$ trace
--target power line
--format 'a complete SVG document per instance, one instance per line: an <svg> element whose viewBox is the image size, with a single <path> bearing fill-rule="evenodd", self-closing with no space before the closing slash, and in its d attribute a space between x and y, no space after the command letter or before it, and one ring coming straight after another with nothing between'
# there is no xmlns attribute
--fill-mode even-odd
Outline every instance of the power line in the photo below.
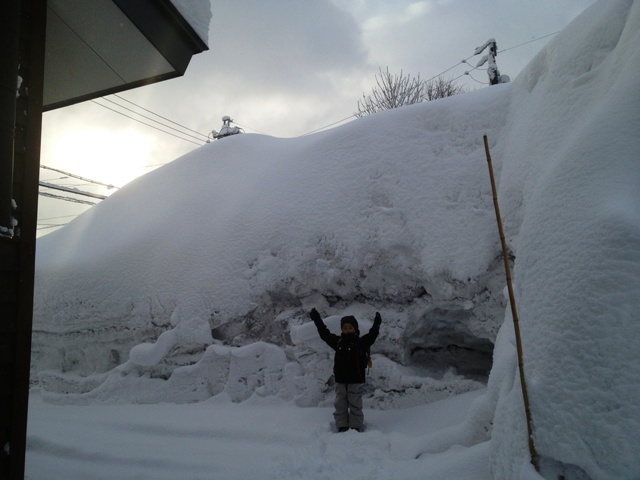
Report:
<svg viewBox="0 0 640 480"><path fill-rule="evenodd" d="M183 132L175 128L165 124L159 121L141 114L132 109L119 104L112 100L102 96L102 99L115 105L125 110L133 113L153 122L157 123L162 126L169 129L179 133L179 134L187 136L193 138L197 140L202 140L195 136L185 132Z"/></svg>
<svg viewBox="0 0 640 480"><path fill-rule="evenodd" d="M38 219L38 225L37 230L43 230L51 228L62 227L68 224L70 222L60 223L44 223L49 221L70 218L76 218L80 214L76 214L72 215L68 215ZM48 194L45 192L40 195L68 201L75 203L80 203L90 205L96 205L92 202L79 200L68 197L59 196L52 194Z"/></svg>
<svg viewBox="0 0 640 480"><path fill-rule="evenodd" d="M114 96L135 106L145 111L165 120L186 130L190 131L199 135L205 138L208 136L178 123L165 117L143 107L119 95L115 94L112 96Z"/></svg>
<svg viewBox="0 0 640 480"><path fill-rule="evenodd" d="M67 224L45 224L47 225L37 227L37 230L43 230L51 228L60 227L61 227Z"/></svg>
<svg viewBox="0 0 640 480"><path fill-rule="evenodd" d="M91 205L91 206L96 205L96 202L92 202L90 201L63 196L54 194L50 192L39 191L39 195L50 198L62 200L80 204Z"/></svg>
<svg viewBox="0 0 640 480"><path fill-rule="evenodd" d="M545 35L502 50L500 50L496 53L503 53L507 51L515 49L525 45L548 37L556 34L560 32L558 31ZM427 80L428 81L435 79L462 64L468 64L468 60L477 55L474 53L468 57L463 59L459 62ZM465 72L465 73L455 78L454 80L460 78L464 75L469 74ZM480 70L476 67L472 67L472 70Z"/></svg>
<svg viewBox="0 0 640 480"><path fill-rule="evenodd" d="M68 172L58 169L50 167L44 165L40 165L40 168L49 170L57 172L69 177L71 177L87 182L107 187L109 189L115 188L117 189L120 187L116 187L111 184L107 184L84 177Z"/></svg>
<svg viewBox="0 0 640 480"><path fill-rule="evenodd" d="M61 216L51 217L40 219L41 223L42 222L53 220L56 220L66 218L77 217L76 213L72 215L65 215Z"/></svg>
<svg viewBox="0 0 640 480"><path fill-rule="evenodd" d="M57 184L62 186L73 187L94 187L95 185L96 184L88 183L64 183L57 181ZM53 179L49 179L47 180L51 180Z"/></svg>
<svg viewBox="0 0 640 480"><path fill-rule="evenodd" d="M194 144L200 146L202 145L202 143L198 143L188 139L179 136L161 129L155 126L142 121L132 117L126 114L109 107L100 103L95 100L90 101L104 108L112 111L121 115L144 125L180 139Z"/></svg>
<svg viewBox="0 0 640 480"><path fill-rule="evenodd" d="M340 123L350 119L351 118L356 116L355 114L351 114L351 115L342 119L332 123L319 128L301 135L302 136L304 136L312 134Z"/></svg>
<svg viewBox="0 0 640 480"><path fill-rule="evenodd" d="M107 196L79 190L58 185L52 184L46 182L40 181L39 184L40 186L57 190L63 191L69 193L85 196L98 199L103 200L107 198Z"/></svg>
<svg viewBox="0 0 640 480"><path fill-rule="evenodd" d="M76 218L79 214L74 214L70 215L66 215L53 217L43 218L38 218L38 225L37 230L43 230L51 228L62 227L69 223L68 221L64 223L46 223L44 222L69 218ZM42 192L42 191L38 194L44 197L85 205L92 206L96 204L95 202L79 199L58 195L48 192Z"/></svg>
<svg viewBox="0 0 640 480"><path fill-rule="evenodd" d="M463 59L459 62L451 67L432 77L424 82L428 82L437 78L441 76L460 65L465 64L466 64L468 60L474 56L475 56L475 54L470 56L465 59Z"/></svg>
<svg viewBox="0 0 640 480"><path fill-rule="evenodd" d="M528 41L503 50L499 50L498 53L503 53L510 50L521 47L521 46L549 37L557 34L561 31L555 31L557 32L550 33L545 35L541 37L538 37Z"/></svg>
<svg viewBox="0 0 640 480"><path fill-rule="evenodd" d="M487 82L483 82L474 78L469 72L465 72L465 74L463 74L468 76L474 81L481 84L486 85L489 83Z"/></svg>

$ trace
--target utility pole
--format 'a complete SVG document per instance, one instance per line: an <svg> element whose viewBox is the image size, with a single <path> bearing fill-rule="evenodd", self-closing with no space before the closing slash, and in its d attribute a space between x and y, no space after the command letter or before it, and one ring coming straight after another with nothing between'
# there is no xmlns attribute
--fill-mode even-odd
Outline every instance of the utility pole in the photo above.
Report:
<svg viewBox="0 0 640 480"><path fill-rule="evenodd" d="M487 71L490 85L495 85L501 83L506 83L511 79L506 75L501 75L498 69L495 59L497 55L497 44L495 38L491 38L486 42L475 49L474 55L478 55L488 48L488 53L483 56L476 66L477 69L487 63L488 63L488 67Z"/></svg>

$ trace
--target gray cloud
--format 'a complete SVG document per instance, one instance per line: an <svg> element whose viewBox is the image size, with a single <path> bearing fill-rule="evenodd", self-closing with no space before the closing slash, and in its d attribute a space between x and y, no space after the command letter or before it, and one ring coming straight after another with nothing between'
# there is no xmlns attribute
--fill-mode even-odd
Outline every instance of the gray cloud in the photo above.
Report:
<svg viewBox="0 0 640 480"><path fill-rule="evenodd" d="M321 87L321 76L329 72L348 72L360 68L367 59L359 27L351 16L340 10L328 1L301 2L297 0L284 0L273 2L255 0L239 2L214 2L210 38L211 52L206 54L211 72L218 76L224 75L236 82L277 91L284 90L304 93L310 88Z"/></svg>

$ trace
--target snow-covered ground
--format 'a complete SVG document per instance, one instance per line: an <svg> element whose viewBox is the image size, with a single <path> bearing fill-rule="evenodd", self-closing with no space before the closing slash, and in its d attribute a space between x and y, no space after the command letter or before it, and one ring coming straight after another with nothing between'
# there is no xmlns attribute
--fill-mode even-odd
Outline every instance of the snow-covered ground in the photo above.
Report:
<svg viewBox="0 0 640 480"><path fill-rule="evenodd" d="M442 401L410 408L366 412L370 431L336 434L330 428L331 408L300 408L280 402L266 401L234 403L217 399L191 404L52 406L36 401L31 405L28 475L30 479L99 479L152 478L156 480L195 479L266 479L281 480L314 479L484 479L488 478L488 441L469 446L447 444L451 436L464 427L461 413L485 392L481 390Z"/></svg>
<svg viewBox="0 0 640 480"><path fill-rule="evenodd" d="M135 181L64 228L39 239L33 348L33 392L30 410L27 464L28 478L380 478L539 479L529 462L526 426L509 308L483 140L489 138L506 238L511 256L535 444L544 478L633 479L640 473L640 94L640 3L629 0L600 0L552 40L512 83L366 117L330 131L291 140L244 134L211 143ZM365 399L367 432L331 433L331 356L307 319L310 308L316 307L335 331L339 317L353 313L365 331L378 310L384 318Z"/></svg>

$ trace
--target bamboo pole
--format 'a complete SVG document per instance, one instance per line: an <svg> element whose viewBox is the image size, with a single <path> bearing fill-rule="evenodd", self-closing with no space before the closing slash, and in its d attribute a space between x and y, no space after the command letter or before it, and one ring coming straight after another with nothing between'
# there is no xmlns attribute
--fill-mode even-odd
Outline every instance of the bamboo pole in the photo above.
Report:
<svg viewBox="0 0 640 480"><path fill-rule="evenodd" d="M524 404L527 427L529 449L531 462L537 472L539 469L537 455L533 441L532 430L532 421L523 365L523 351L518 318L511 276L506 243L501 218L497 195L497 191L493 171L487 136L483 136L493 195L493 199L498 227L501 243L510 303L514 326L517 352L519 373Z"/></svg>

